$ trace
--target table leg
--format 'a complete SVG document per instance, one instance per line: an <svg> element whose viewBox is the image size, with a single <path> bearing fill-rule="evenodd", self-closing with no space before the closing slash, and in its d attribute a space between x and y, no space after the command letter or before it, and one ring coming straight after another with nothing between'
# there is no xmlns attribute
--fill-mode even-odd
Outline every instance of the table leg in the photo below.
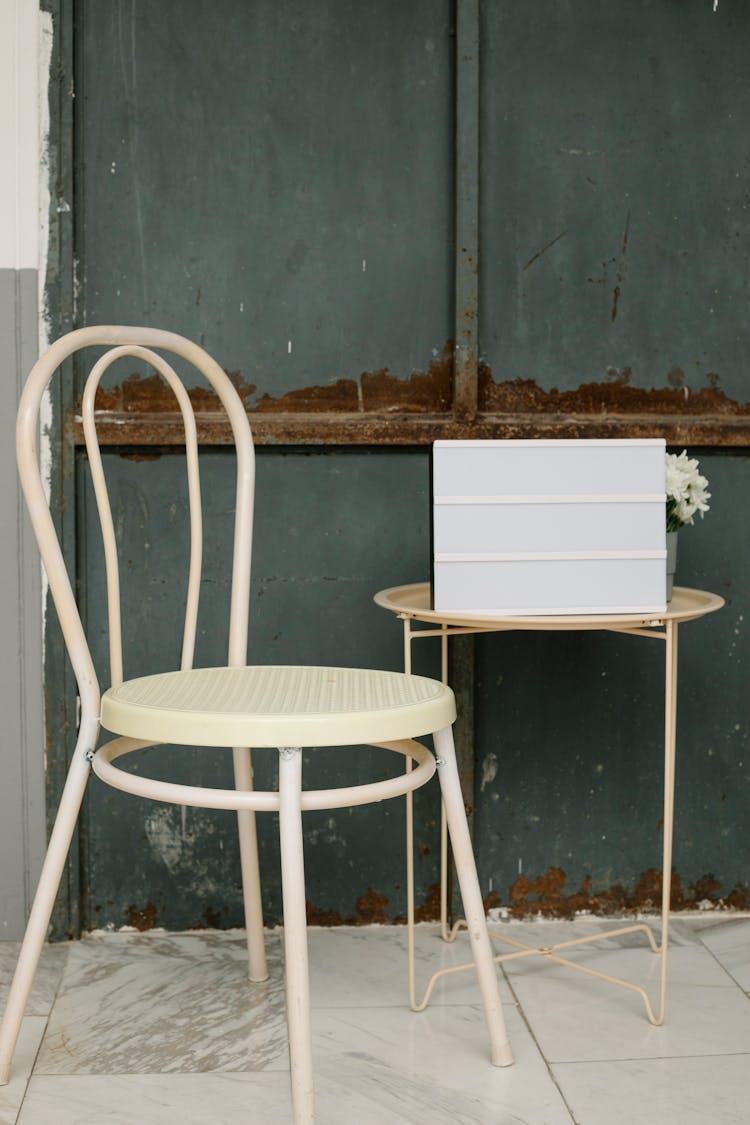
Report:
<svg viewBox="0 0 750 1125"><path fill-rule="evenodd" d="M421 1010L416 998L415 943L415 896L414 851L413 800L413 790L406 793L406 871L407 893L407 922L409 993L409 1002L412 1012ZM404 672L410 675L412 670L411 653L411 630L409 618L404 618ZM412 768L411 758L407 757L405 769L408 774Z"/></svg>
<svg viewBox="0 0 750 1125"><path fill-rule="evenodd" d="M441 794L440 842L440 915L441 935L444 941L451 942L455 940L455 933L451 932L448 921L448 836L445 804ZM443 684L448 685L448 637L447 628L444 624L441 628L441 679Z"/></svg>
<svg viewBox="0 0 750 1125"><path fill-rule="evenodd" d="M672 864L676 751L676 725L678 670L678 622L668 621L666 625L664 762L663 858L662 879L662 904L661 917L662 927L660 948L661 964L660 999L659 1014L651 1021L658 1026L664 1022L666 1003L667 969Z"/></svg>

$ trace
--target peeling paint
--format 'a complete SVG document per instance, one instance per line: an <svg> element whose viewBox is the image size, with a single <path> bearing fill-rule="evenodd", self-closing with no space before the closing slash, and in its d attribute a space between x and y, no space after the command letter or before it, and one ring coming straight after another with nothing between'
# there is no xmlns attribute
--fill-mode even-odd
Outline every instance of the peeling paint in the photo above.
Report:
<svg viewBox="0 0 750 1125"><path fill-rule="evenodd" d="M54 36L52 13L39 10L38 15L37 87L38 93L38 134L39 172L37 185L38 199L37 341L39 355L43 354L49 346L52 336L51 317L46 292L50 228L51 183L49 89ZM48 386L42 395L39 420L39 448L40 472L46 499L49 504L51 494L52 458L51 436L53 425L52 397ZM47 656L47 609L49 601L49 583L45 569L39 563L41 571L41 596L42 668L46 668ZM43 723L46 731L48 715L46 691L43 696ZM46 769L48 753L45 743L44 754Z"/></svg>
<svg viewBox="0 0 750 1125"><path fill-rule="evenodd" d="M158 806L146 816L144 826L145 833L154 855L163 862L169 871L173 872L179 865L183 857L184 843L180 825L176 823L172 808Z"/></svg>
<svg viewBox="0 0 750 1125"><path fill-rule="evenodd" d="M481 767L480 792L484 792L487 785L492 783L497 775L498 769L498 759L496 754L490 753L483 759Z"/></svg>

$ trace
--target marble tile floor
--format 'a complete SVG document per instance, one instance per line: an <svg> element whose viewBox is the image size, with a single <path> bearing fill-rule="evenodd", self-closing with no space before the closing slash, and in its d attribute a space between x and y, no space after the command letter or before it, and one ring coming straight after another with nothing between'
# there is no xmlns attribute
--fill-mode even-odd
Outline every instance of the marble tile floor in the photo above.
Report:
<svg viewBox="0 0 750 1125"><path fill-rule="evenodd" d="M514 1067L496 1070L489 1063L484 1025L472 973L444 977L427 1012L415 1016L406 1007L406 933L400 926L309 930L318 1125L652 1125L729 1125L750 1120L750 915L709 913L672 919L667 1025L656 1029L647 1022L640 997L537 957L505 963L501 984L505 1015L516 1058ZM270 980L259 986L246 982L243 933L97 932L78 942L47 947L24 1023L11 1082L0 1090L0 1125L284 1125L291 1122L280 931L268 932ZM659 962L639 934L579 946L570 959L642 983L656 998ZM571 922L499 922L497 932L536 946L612 928L601 919L581 918ZM433 925L421 925L416 933L419 977L467 958L467 938L446 946ZM0 1004L4 999L18 946L0 942Z"/></svg>

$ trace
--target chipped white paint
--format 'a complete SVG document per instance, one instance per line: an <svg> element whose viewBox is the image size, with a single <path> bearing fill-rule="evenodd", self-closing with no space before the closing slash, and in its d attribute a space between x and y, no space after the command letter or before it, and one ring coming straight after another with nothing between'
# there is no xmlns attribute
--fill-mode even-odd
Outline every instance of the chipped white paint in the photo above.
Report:
<svg viewBox="0 0 750 1125"><path fill-rule="evenodd" d="M39 11L37 29L37 57L36 64L37 86L35 98L38 109L36 121L37 157L39 170L36 181L37 207L37 228L38 236L35 265L38 269L39 319L39 353L49 345L49 324L45 300L46 263L49 234L50 189L49 138L50 121L48 99L48 86L53 44L53 25L51 13Z"/></svg>
<svg viewBox="0 0 750 1125"><path fill-rule="evenodd" d="M36 185L38 204L37 284L38 304L38 350L40 355L51 344L50 316L46 298L46 270L49 239L49 217L51 202L49 151L50 120L48 98L48 87L53 45L53 23L51 13L38 12L37 57L37 147L39 170ZM40 409L40 428L39 451L42 478L48 500L50 495L52 458L51 440L52 424L52 404L49 389L43 397ZM42 568L42 669L44 665L46 650L46 609L48 589L46 574Z"/></svg>
<svg viewBox="0 0 750 1125"><path fill-rule="evenodd" d="M49 238L49 216L51 200L49 154L49 134L50 124L48 100L48 86L53 44L53 26L51 13L38 12L37 86L36 99L39 108L37 116L37 148L40 172L37 178L38 214L38 237L36 266L38 270L38 348L40 355L51 343L50 320L45 291L47 251ZM42 467L42 477L49 498L51 466L51 455L50 436L52 420L51 398L48 391L43 398L40 414L40 459ZM46 601L46 578L43 592L43 608Z"/></svg>
<svg viewBox="0 0 750 1125"><path fill-rule="evenodd" d="M498 769L498 760L496 754L490 753L483 759L482 766L482 770L480 786L480 791L483 793L487 785L492 783L497 775Z"/></svg>
<svg viewBox="0 0 750 1125"><path fill-rule="evenodd" d="M174 872L182 860L184 844L182 826L175 816L173 809L168 807L156 807L147 817L145 821L145 833L151 848L156 858L161 860L170 872Z"/></svg>

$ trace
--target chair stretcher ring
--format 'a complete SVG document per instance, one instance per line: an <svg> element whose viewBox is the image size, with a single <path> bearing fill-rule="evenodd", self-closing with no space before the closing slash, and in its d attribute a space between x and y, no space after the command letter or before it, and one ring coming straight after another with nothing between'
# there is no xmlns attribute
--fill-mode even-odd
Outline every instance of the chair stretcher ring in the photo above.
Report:
<svg viewBox="0 0 750 1125"><path fill-rule="evenodd" d="M138 750L161 744L127 737L120 737L106 743L95 752L92 761L92 769L102 781L116 789L149 799L193 807L270 812L279 810L279 793L270 791L245 791L194 786L161 781L130 773L112 764L118 758ZM332 789L301 791L301 807L303 811L339 808L379 802L411 792L427 783L435 773L437 763L432 753L420 743L411 738L391 742L367 744L402 754L418 764L412 770L382 781Z"/></svg>

